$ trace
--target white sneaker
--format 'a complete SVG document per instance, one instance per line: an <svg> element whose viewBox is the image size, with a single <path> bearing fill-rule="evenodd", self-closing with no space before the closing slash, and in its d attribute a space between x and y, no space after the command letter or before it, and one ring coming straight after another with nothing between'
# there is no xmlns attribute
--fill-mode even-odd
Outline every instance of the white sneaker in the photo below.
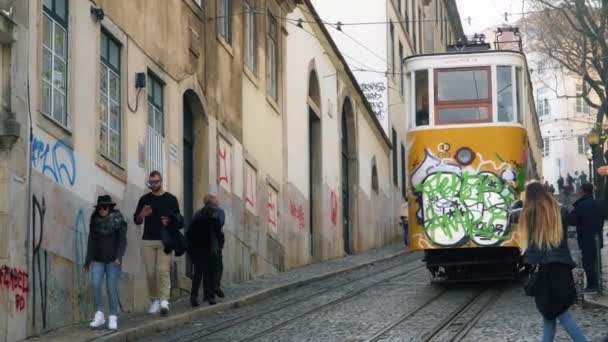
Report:
<svg viewBox="0 0 608 342"><path fill-rule="evenodd" d="M108 329L113 330L117 330L117 316L113 315L110 315L109 318Z"/></svg>
<svg viewBox="0 0 608 342"><path fill-rule="evenodd" d="M90 327L94 329L99 327L105 324L105 318L103 312L99 311L98 310L95 314L94 319L90 324Z"/></svg>
<svg viewBox="0 0 608 342"><path fill-rule="evenodd" d="M167 300L163 300L160 304L160 310L161 316L166 316L169 312L169 304Z"/></svg>
<svg viewBox="0 0 608 342"><path fill-rule="evenodd" d="M154 300L156 301L153 301L148 311L149 314L157 314L160 310L160 301L158 300Z"/></svg>

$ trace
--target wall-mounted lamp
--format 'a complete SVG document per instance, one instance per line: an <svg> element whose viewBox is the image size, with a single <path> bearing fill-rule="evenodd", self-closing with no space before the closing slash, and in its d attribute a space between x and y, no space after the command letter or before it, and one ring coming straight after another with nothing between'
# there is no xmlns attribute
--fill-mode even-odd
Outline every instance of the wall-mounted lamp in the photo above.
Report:
<svg viewBox="0 0 608 342"><path fill-rule="evenodd" d="M146 74L143 72L140 72L136 73L135 83L135 87L139 89L140 88L145 88L146 86Z"/></svg>
<svg viewBox="0 0 608 342"><path fill-rule="evenodd" d="M100 22L104 19L105 15L105 14L102 8L100 7L95 6L91 6L90 10L91 14L95 20L96 22Z"/></svg>

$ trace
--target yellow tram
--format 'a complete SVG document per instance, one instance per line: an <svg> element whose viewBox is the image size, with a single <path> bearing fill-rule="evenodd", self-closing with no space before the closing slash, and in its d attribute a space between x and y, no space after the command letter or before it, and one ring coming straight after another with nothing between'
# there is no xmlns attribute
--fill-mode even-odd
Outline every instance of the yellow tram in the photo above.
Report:
<svg viewBox="0 0 608 342"><path fill-rule="evenodd" d="M409 127L406 139L407 155L409 218L409 246L414 250L425 250L425 262L435 280L501 279L515 275L519 268L520 253L517 247L517 229L510 224L508 218L510 208L521 196L525 182L540 176L542 143L526 59L522 52L488 50L412 56L403 61L409 86Z"/></svg>

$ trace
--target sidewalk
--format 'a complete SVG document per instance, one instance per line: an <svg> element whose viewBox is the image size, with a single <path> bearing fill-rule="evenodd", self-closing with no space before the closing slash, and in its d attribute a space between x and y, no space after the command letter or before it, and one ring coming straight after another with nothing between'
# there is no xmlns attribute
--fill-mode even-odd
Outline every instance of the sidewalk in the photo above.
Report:
<svg viewBox="0 0 608 342"><path fill-rule="evenodd" d="M210 315L214 313L249 304L265 299L277 293L290 290L338 274L359 268L381 261L393 258L406 253L403 245L398 243L357 255L351 255L341 258L306 266L286 272L267 275L258 279L225 288L226 298L214 306L204 306L196 308L191 308L187 297L171 304L171 312L168 317L151 316L141 312L120 315L118 332L110 332L106 330L91 330L86 323L71 326L24 340L29 341L59 342L67 341L129 341L140 338L184 324Z"/></svg>

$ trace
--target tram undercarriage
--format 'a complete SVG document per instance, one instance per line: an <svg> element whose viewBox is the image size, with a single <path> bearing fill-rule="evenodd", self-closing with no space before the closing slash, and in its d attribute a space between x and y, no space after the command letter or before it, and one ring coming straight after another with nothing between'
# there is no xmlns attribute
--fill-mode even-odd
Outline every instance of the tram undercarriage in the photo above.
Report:
<svg viewBox="0 0 608 342"><path fill-rule="evenodd" d="M522 269L522 260L519 249L515 247L479 247L477 248L454 248L426 249L424 252L424 259L432 277L431 281L435 283L446 282L463 282L480 281L511 280L516 278Z"/></svg>

